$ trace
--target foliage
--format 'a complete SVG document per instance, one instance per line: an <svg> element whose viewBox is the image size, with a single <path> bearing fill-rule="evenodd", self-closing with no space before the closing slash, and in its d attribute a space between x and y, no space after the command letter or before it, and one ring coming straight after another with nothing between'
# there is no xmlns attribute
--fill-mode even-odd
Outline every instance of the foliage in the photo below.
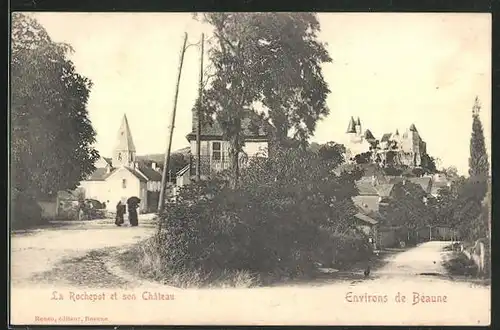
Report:
<svg viewBox="0 0 500 330"><path fill-rule="evenodd" d="M264 276L300 276L311 274L315 261L326 263L345 261L342 257L348 255L353 258L365 258L370 251L364 239L354 234L350 220L356 212L351 197L357 193L354 183L354 174L344 172L340 177L332 173L331 166L317 155L309 151L296 148L278 148L276 157L252 159L248 167L242 170L242 183L238 189L232 189L224 179L197 182L182 188L177 203L169 205L162 217L162 228L157 237L164 262L177 272L201 269L208 272L244 270Z"/></svg>
<svg viewBox="0 0 500 330"><path fill-rule="evenodd" d="M238 156L244 144L243 123L245 119L260 120L268 119L268 133L274 136L279 146L288 136L289 130L294 129L294 138L305 142L314 131L318 120L328 114L326 99L329 90L321 72L321 63L332 61L323 44L317 41L317 33L320 27L315 14L307 13L203 13L203 20L214 28L214 38L209 50L210 60L215 70L210 85L204 92L202 108L205 113L203 117L210 117L214 113L223 130L225 137L230 143L230 152L232 171L232 186L237 187L239 175ZM258 117L252 115L258 112L254 107L258 102L268 109L267 119L262 112Z"/></svg>
<svg viewBox="0 0 500 330"><path fill-rule="evenodd" d="M372 152L364 152L366 153L357 154L354 158L356 164L367 164L371 162L372 156Z"/></svg>
<svg viewBox="0 0 500 330"><path fill-rule="evenodd" d="M489 164L486 149L483 128L481 121L479 117L480 106L478 98L476 97L474 106L473 111L473 118L472 131L470 143L469 173L470 176L474 177L481 176L485 178L488 177L489 171Z"/></svg>
<svg viewBox="0 0 500 330"><path fill-rule="evenodd" d="M53 42L43 27L35 20L24 14L14 13L12 21L11 94L11 162L13 188L20 192L12 197L19 206L32 196L52 195L63 189L74 189L83 178L95 169L94 164L99 155L92 145L95 141L95 132L88 117L86 106L92 82L76 72L73 64L66 56L72 49L68 45ZM25 197L16 200L21 194Z"/></svg>
<svg viewBox="0 0 500 330"><path fill-rule="evenodd" d="M485 194L488 183L482 180L475 180L472 178L462 178L452 183L450 187L443 187L438 193L438 205L437 210L439 219L458 230L461 237L465 239L477 239L489 236L488 222L489 216L487 213L492 204L485 203Z"/></svg>
<svg viewBox="0 0 500 330"><path fill-rule="evenodd" d="M403 226L411 230L417 229L423 226L432 225L435 223L436 218L433 209L435 202L431 197L427 196L424 190L419 185L409 182L403 182L395 185L391 193L391 198L384 212L386 219L388 225Z"/></svg>
<svg viewBox="0 0 500 330"><path fill-rule="evenodd" d="M333 167L335 167L345 163L346 159L345 160L346 149L344 145L333 142L328 142L320 147L321 148L317 151L322 159L330 161Z"/></svg>

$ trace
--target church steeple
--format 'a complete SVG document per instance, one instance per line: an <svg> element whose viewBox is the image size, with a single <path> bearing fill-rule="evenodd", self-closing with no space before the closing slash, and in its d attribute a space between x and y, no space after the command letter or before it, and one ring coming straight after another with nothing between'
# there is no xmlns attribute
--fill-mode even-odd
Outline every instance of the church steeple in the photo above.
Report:
<svg viewBox="0 0 500 330"><path fill-rule="evenodd" d="M113 154L113 159L112 164L114 167L123 166L130 166L135 160L135 154L136 150L134 145L127 118L125 114L124 114L118 134L117 141Z"/></svg>

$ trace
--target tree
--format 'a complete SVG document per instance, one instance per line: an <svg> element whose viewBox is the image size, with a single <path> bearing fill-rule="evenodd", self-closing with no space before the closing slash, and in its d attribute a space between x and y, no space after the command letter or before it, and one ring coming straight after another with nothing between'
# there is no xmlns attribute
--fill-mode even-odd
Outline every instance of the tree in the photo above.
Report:
<svg viewBox="0 0 500 330"><path fill-rule="evenodd" d="M473 108L473 118L472 131L470 143L469 173L470 177L488 177L489 169L489 163L487 154L486 149L483 128L479 115L481 107L478 97L476 97L475 102Z"/></svg>
<svg viewBox="0 0 500 330"><path fill-rule="evenodd" d="M267 121L267 131L279 145L286 141L290 130L294 131L293 138L300 141L303 146L314 130L317 121L328 114L325 100L329 90L321 74L321 63L331 61L325 47L316 40L316 34L319 29L319 24L314 14L306 13L211 13L203 15L203 20L213 26L214 32L214 41L209 50L209 56L215 70L210 85L204 92L202 110L215 115L223 130L225 137L230 143L230 153L233 179L231 184L236 187L239 177L238 156L244 144L243 123L248 119L252 122ZM266 115L256 109L256 104L261 104L268 110Z"/></svg>
<svg viewBox="0 0 500 330"><path fill-rule="evenodd" d="M344 145L333 142L328 142L320 147L318 151L320 157L324 160L328 160L334 168L335 167L345 163L345 157L346 149Z"/></svg>
<svg viewBox="0 0 500 330"><path fill-rule="evenodd" d="M436 217L433 208L434 202L428 197L423 189L419 185L409 182L403 182L395 185L391 193L391 198L388 204L385 208L385 213L387 224L392 225L398 225L407 228L410 232L414 231L423 226L430 226L434 224L436 220Z"/></svg>
<svg viewBox="0 0 500 330"><path fill-rule="evenodd" d="M36 20L25 14L15 13L12 20L11 95L11 130L12 134L11 155L12 181L15 194L29 194L33 196L45 196L54 194L63 189L74 189L83 178L95 170L94 164L100 154L91 146L95 141L95 132L88 117L86 106L92 82L76 72L74 65L66 56L72 51L70 45L53 42L45 30Z"/></svg>

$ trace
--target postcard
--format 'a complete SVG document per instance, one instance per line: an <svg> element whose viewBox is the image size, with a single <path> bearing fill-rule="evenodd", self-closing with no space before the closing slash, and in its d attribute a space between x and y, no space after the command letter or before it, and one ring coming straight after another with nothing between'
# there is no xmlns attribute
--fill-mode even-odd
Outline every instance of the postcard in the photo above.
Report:
<svg viewBox="0 0 500 330"><path fill-rule="evenodd" d="M336 13L278 12L130 13L14 12L11 18L10 107L10 325L489 325L491 318L491 61L492 19L488 13Z"/></svg>

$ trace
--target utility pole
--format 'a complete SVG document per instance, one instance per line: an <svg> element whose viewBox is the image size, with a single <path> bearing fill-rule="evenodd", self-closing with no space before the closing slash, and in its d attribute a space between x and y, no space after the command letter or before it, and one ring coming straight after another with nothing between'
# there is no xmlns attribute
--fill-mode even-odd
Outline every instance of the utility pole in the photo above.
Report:
<svg viewBox="0 0 500 330"><path fill-rule="evenodd" d="M201 118L201 109L203 102L203 67L204 45L204 35L202 32L201 39L201 43L200 48L201 46L200 59L200 70L199 93L199 101L197 109L196 108L197 114L197 121L196 142L196 181L200 181L201 175L201 127L202 123Z"/></svg>
<svg viewBox="0 0 500 330"><path fill-rule="evenodd" d="M186 48L187 36L187 32L184 35L184 40L180 56L180 62L178 70L178 74L175 92L173 110L171 120L171 124L169 128L169 132L167 145L167 149L165 154L164 163L164 167L162 173L162 179L160 192L159 197L158 213L160 214L163 210L165 202L165 192L167 177L167 171L169 170L170 160L170 156L173 133L174 126L175 122L175 116L176 112L180 81L183 63Z"/></svg>

